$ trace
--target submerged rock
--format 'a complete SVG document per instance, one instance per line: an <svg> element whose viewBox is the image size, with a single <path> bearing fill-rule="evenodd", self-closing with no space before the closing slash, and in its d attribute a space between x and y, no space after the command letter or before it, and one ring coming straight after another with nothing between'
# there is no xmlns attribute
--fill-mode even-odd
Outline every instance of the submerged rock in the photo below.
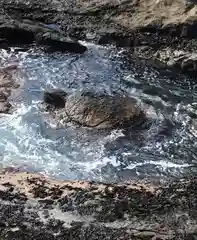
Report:
<svg viewBox="0 0 197 240"><path fill-rule="evenodd" d="M146 121L146 116L138 104L136 100L127 96L122 96L118 95L112 96L104 94L100 94L86 91L83 92L81 91L68 95L62 91L57 91L51 92L44 92L44 100L50 110L51 106L52 112L56 114L57 119L63 123L70 121L83 126L88 127L100 129L111 128L116 128L120 127L122 128L130 126L136 123L141 123Z"/></svg>
<svg viewBox="0 0 197 240"><path fill-rule="evenodd" d="M128 184L106 184L81 181L59 181L45 177L39 174L15 171L12 169L1 170L0 177L0 237L5 240L16 239L27 239L37 240L41 239L50 240L48 239L59 240L65 239L88 240L100 239L107 240L118 240L122 239L127 240L151 240L155 239L170 240L178 239L182 240L189 239L188 237L195 237L197 232L196 212L197 192L197 183L195 178L189 178L167 183L159 184L154 184L143 182L132 182Z"/></svg>

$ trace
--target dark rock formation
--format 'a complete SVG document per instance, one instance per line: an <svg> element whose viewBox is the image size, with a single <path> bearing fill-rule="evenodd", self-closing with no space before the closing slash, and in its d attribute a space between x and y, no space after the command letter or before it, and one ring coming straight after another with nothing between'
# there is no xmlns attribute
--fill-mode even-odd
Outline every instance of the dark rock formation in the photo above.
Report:
<svg viewBox="0 0 197 240"><path fill-rule="evenodd" d="M47 32L44 42L50 45L49 52L52 44L55 50L65 50L77 52L82 52L86 49L75 43L71 44L65 40L61 40L63 32L66 36L74 37L75 39L90 40L102 44L114 44L117 46L131 48L136 54L148 59L156 59L162 61L168 66L168 59L161 56L167 47L171 50L170 56L173 60L171 66L181 68L182 62L189 58L193 62L192 54L197 52L197 38L196 28L197 24L196 5L195 1L182 0L178 1L172 0L168 1L156 0L147 0L137 1L119 0L115 1L103 0L87 1L89 0L51 1L47 0L43 2L36 0L31 1L21 0L2 0L0 3L1 14L0 19L1 24L0 29L0 37L2 33L10 42L15 41L33 43L36 31ZM182 50L185 57L181 58L177 61L173 51ZM183 67L183 71L187 73L191 71L193 73L197 71L192 68ZM35 21L44 23L44 25L40 24L35 28L39 30L32 30ZM29 19L28 24L24 28L24 19ZM48 36L48 32L52 33L52 37ZM53 37L59 33L57 39ZM61 43L57 44L56 40Z"/></svg>
<svg viewBox="0 0 197 240"><path fill-rule="evenodd" d="M182 179L178 181L157 185L153 185L146 183L114 184L103 184L88 182L77 181L73 182L62 182L49 179L39 175L23 172L9 172L3 171L0 175L0 233L1 239L7 240L14 239L30 239L34 240L43 239L47 240L51 239L56 240L64 239L89 240L97 239L110 240L118 240L122 239L127 240L151 240L158 239L162 240L191 239L195 239L197 231L196 215L197 191L196 187L197 183L195 178L186 179Z"/></svg>
<svg viewBox="0 0 197 240"><path fill-rule="evenodd" d="M51 91L48 91L44 92L44 102L49 105L54 107L55 108L64 108L65 106L65 100L66 102L65 97L67 96L66 92L65 92L62 90L55 90Z"/></svg>
<svg viewBox="0 0 197 240"><path fill-rule="evenodd" d="M81 54L84 53L87 49L87 48L76 41L74 41L68 38L61 36L60 34L47 32L48 33L42 34L42 33L36 35L36 43L40 45L45 46L45 51L48 52L56 52L54 51L65 52L77 53Z"/></svg>
<svg viewBox="0 0 197 240"><path fill-rule="evenodd" d="M193 51L188 51L180 49L178 50L169 47L167 48L158 50L153 56L153 58L158 59L159 59L163 62L166 63L167 66L171 68L174 67L181 70L182 73L185 73L192 76L196 76L197 74L197 52Z"/></svg>
<svg viewBox="0 0 197 240"><path fill-rule="evenodd" d="M91 92L78 92L69 95L65 98L65 93L61 91L55 91L54 93L46 92L44 94L44 101L48 104L50 110L50 106L57 108L52 110L53 114L55 113L58 122L62 122L64 123L70 121L86 127L91 127L99 129L112 128L116 128L120 127L122 128L134 125L135 123L144 122L146 121L146 116L145 114L138 105L136 100L131 98L118 95L112 96L104 94L100 94Z"/></svg>
<svg viewBox="0 0 197 240"><path fill-rule="evenodd" d="M28 20L13 20L7 19L4 23L0 24L0 37L4 38L10 46L25 45L30 45L35 43L44 47L44 50L48 52L60 51L60 52L83 53L85 52L87 48L76 41L69 38L54 29L52 29L43 24L42 23ZM2 46L0 45L1 48L5 47L4 45Z"/></svg>

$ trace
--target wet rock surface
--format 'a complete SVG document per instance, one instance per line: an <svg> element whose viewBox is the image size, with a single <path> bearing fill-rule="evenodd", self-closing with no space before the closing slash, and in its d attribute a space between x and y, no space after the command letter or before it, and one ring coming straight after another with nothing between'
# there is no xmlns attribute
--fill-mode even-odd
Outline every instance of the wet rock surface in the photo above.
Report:
<svg viewBox="0 0 197 240"><path fill-rule="evenodd" d="M49 92L44 92L44 104L40 105L53 114L57 120L57 122L61 122L63 125L69 121L82 126L86 127L99 129L124 128L134 125L139 125L145 123L147 119L145 112L141 109L140 104L136 99L126 96L122 96L118 94L112 96L105 94L100 94L95 92L81 91L76 92L71 94L67 94L60 90Z"/></svg>
<svg viewBox="0 0 197 240"><path fill-rule="evenodd" d="M7 68L1 68L0 71L0 113L5 113L3 114L11 113L13 108L12 106L11 99L12 95L14 95L14 91L16 94L16 90L19 89L20 86L22 86L22 78L20 79L15 76L18 75L13 73L16 73L18 71L17 66L12 66L12 67L5 69Z"/></svg>
<svg viewBox="0 0 197 240"><path fill-rule="evenodd" d="M167 66L172 67L176 67L177 69L181 69L182 72L187 74L196 76L197 72L197 53L195 52L184 51L180 49L181 50L175 50L168 48L167 48L157 52L154 56L167 64Z"/></svg>
<svg viewBox="0 0 197 240"><path fill-rule="evenodd" d="M102 44L114 44L119 47L126 47L130 48L138 55L144 58L160 60L168 66L168 60L161 57L163 50L168 47L171 48L172 53L170 57L173 58L173 66L183 69L185 73L195 73L194 67L182 67L185 63L185 58L174 58L174 51L181 49L189 60L193 62L192 54L188 57L188 52L193 53L197 51L196 44L196 15L196 2L187 0L173 1L175 0L166 1L158 0L150 1L119 0L111 1L107 0L103 1L97 0L91 2L86 0L56 1L47 1L41 2L37 0L31 1L21 0L17 1L11 0L2 0L0 4L1 8L0 22L2 22L0 29L0 36L5 37L11 42L15 41L32 43L37 32L47 32L47 34L38 38L40 43L45 43L50 46L48 51L63 50L67 50L77 52L84 52L85 48L76 43L61 40L64 36L84 40L90 40ZM24 24L24 20L28 19L29 23ZM17 32L22 33L15 38ZM34 23L39 22L39 27ZM140 51L145 48L148 51Z"/></svg>
<svg viewBox="0 0 197 240"><path fill-rule="evenodd" d="M49 179L43 176L31 173L13 171L13 169L1 171L0 178L0 231L2 239L111 239L195 239L197 231L196 214L196 205L197 201L196 186L196 179L190 178L163 184L154 184L135 182L128 184L105 184L79 181L71 182L64 181L64 182Z"/></svg>

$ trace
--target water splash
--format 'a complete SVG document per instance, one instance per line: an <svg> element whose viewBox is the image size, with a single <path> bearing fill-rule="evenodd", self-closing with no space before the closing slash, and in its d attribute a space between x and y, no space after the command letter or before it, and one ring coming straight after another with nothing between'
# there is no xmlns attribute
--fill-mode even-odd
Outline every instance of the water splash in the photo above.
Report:
<svg viewBox="0 0 197 240"><path fill-rule="evenodd" d="M93 44L88 44L88 51L84 54L79 56L74 54L47 54L31 51L23 53L12 51L8 53L4 51L0 53L0 62L5 65L11 62L17 62L26 74L26 80L19 97L15 100L17 104L17 109L12 116L5 116L0 119L0 132L2 137L0 141L0 159L2 166L16 166L50 175L63 179L92 179L102 181L126 180L135 177L161 177L178 176L194 166L197 158L195 141L196 133L193 116L196 112L195 107L196 97L195 92L185 78L181 80L183 85L176 79L163 76L153 69L147 68L127 67L123 56L113 48L97 46ZM116 92L126 92L139 100L144 104L151 106L149 114L155 119L149 129L126 133L122 130L107 132L96 133L70 125L65 129L55 129L51 122L47 123L43 115L38 110L38 104L41 100L43 91L49 88L61 88L69 92L81 89L87 89L112 94ZM168 123L164 124L164 119L169 119Z"/></svg>

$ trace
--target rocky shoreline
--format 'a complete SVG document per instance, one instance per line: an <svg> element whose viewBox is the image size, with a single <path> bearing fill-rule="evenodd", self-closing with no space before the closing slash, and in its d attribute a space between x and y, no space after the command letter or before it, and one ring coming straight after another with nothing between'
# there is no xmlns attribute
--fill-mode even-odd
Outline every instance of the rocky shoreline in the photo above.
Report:
<svg viewBox="0 0 197 240"><path fill-rule="evenodd" d="M16 171L10 168L2 171L0 175L0 209L0 233L1 239L68 239L90 239L122 239L126 240L133 239L155 240L168 239L195 239L197 235L196 209L197 205L197 183L195 178L183 179L169 183L154 184L135 182L128 184L108 184L80 181L58 181L47 177L32 173Z"/></svg>
<svg viewBox="0 0 197 240"><path fill-rule="evenodd" d="M73 240L91 240L95 239L112 240L127 240L131 239L152 240L176 239L195 240L197 236L197 180L192 177L166 183L153 184L138 182L134 182L127 184L107 184L81 181L69 182L63 182L33 173L22 172L11 169L2 169L0 176L0 240L20 239ZM99 44L112 44L118 47L123 47L128 51L127 55L132 59L136 57L143 60L159 61L167 68L177 69L182 72L193 76L197 75L197 6L194 1L182 0L132 0L105 0L101 1L73 0L68 1L62 0L51 1L25 0L0 0L0 49L8 49L12 46L38 47L47 52L52 52L56 51L78 53L82 54L89 50L79 42L79 40L92 41ZM22 86L11 75L10 68L0 70L0 113L9 113L11 108L9 98L14 90Z"/></svg>
<svg viewBox="0 0 197 240"><path fill-rule="evenodd" d="M12 0L2 0L0 4L1 9L0 20L0 42L2 47L9 47L5 44L31 44L36 43L47 46L47 51L56 51L56 50L82 53L87 49L76 41L81 40L92 41L101 44L114 44L118 47L124 47L131 50L131 59L134 52L139 57L149 60L159 60L167 67L176 68L185 73L196 75L197 47L196 31L197 17L196 11L197 7L195 1L183 0L176 1L172 0L150 0L146 1L142 0L138 1L116 0L112 1L106 0L102 1L98 0L92 1L82 0L84 1L77 0L65 1L61 0L55 1L45 1L43 2L36 0L29 1L23 0L16 1Z"/></svg>

